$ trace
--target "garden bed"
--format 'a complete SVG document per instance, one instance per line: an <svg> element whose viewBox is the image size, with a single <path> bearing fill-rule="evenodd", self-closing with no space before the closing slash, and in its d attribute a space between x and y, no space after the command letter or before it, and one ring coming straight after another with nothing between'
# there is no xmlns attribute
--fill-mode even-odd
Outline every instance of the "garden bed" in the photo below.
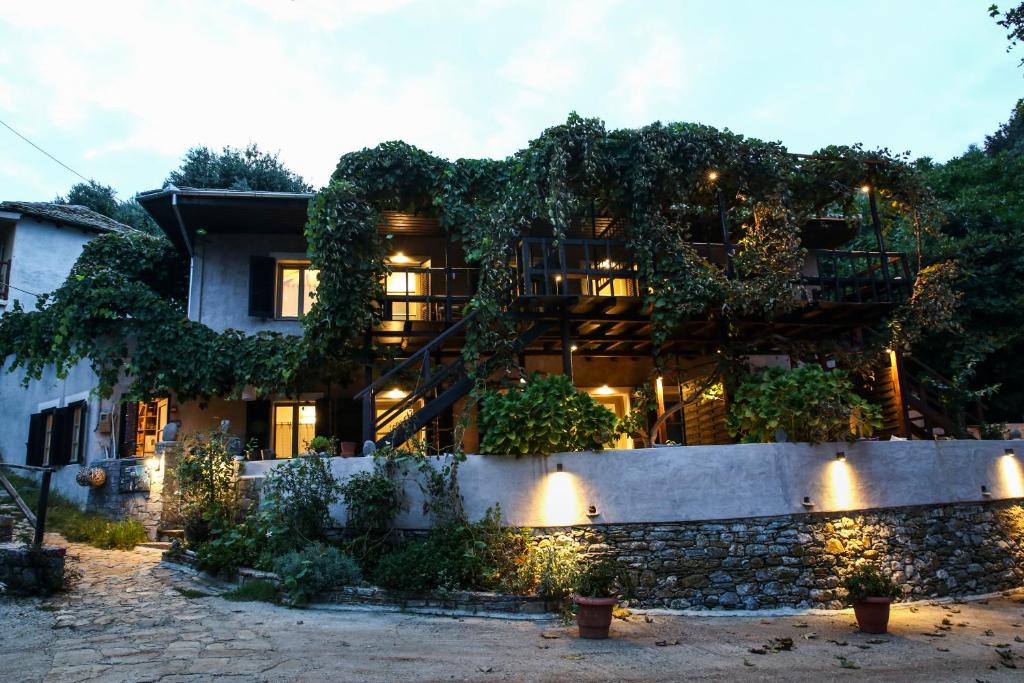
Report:
<svg viewBox="0 0 1024 683"><path fill-rule="evenodd" d="M420 611L454 611L470 614L495 613L529 615L541 615L557 611L559 607L556 602L547 601L537 596L526 596L476 591L416 592L394 590L371 586L341 586L334 590L319 594L313 602L317 604L356 605L368 605ZM275 573L246 568L242 568L236 573L235 582L240 585L255 581L267 581L277 585L281 581ZM163 561L188 566L198 570L196 554L188 550L173 550L163 553Z"/></svg>

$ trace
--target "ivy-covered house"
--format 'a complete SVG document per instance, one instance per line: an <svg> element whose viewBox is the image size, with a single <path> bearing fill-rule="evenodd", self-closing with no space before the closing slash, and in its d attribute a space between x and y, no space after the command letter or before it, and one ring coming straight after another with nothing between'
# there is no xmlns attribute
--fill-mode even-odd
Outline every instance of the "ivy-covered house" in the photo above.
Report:
<svg viewBox="0 0 1024 683"><path fill-rule="evenodd" d="M671 442L689 445L731 442L725 419L736 376L762 368L811 363L854 368L859 392L882 406L882 436L929 438L951 428L945 413L892 346L894 329L908 338L914 319L914 275L907 256L886 247L886 226L919 209L909 166L887 153L837 147L812 156L791 155L779 146L683 123L610 133L593 121L572 118L506 161L446 161L398 142L343 156L331 183L317 194L254 192L167 187L139 195L139 201L189 263L188 319L223 334L264 334L276 349L266 364L281 362L284 347L301 356L276 387L265 378L278 370L248 366L236 373L232 395L208 396L176 406L185 431L208 429L227 419L255 457L294 457L316 435L334 438L343 454L360 453L367 442L400 444L419 438L430 450L477 450L480 438L473 392L483 386L514 387L535 372L563 374L620 418L634 420L613 445L621 448ZM152 406L129 403L122 423L140 422ZM138 430L125 429L123 451L139 450ZM259 365L262 352L254 349L245 362Z"/></svg>

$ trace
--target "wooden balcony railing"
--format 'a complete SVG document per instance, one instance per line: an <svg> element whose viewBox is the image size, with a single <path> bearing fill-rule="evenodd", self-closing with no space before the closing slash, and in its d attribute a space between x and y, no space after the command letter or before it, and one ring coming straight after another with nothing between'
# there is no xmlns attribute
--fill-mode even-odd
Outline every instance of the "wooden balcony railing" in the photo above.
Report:
<svg viewBox="0 0 1024 683"><path fill-rule="evenodd" d="M463 317L463 309L476 291L479 269L473 268L452 268L391 265L385 280L385 303L384 320L409 321L416 320L451 322Z"/></svg>

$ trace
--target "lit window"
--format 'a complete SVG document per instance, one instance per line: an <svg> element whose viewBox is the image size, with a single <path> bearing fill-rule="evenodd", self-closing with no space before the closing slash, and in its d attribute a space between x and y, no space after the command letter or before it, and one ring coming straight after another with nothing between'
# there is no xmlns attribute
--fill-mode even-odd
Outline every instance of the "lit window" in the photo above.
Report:
<svg viewBox="0 0 1024 683"><path fill-rule="evenodd" d="M390 320L417 320L426 319L426 306L423 302L409 301L408 297L419 297L429 294L429 281L425 269L430 269L430 260L417 257L411 257L399 252L388 257L387 262L392 271L385 278L385 293L391 301Z"/></svg>
<svg viewBox="0 0 1024 683"><path fill-rule="evenodd" d="M316 404L282 403L274 404L274 451L277 458L291 458L305 451L309 442L316 436Z"/></svg>
<svg viewBox="0 0 1024 683"><path fill-rule="evenodd" d="M301 315L309 314L314 300L313 296L319 283L318 270L309 268L307 264L284 264L279 268L278 283L278 318L297 318Z"/></svg>

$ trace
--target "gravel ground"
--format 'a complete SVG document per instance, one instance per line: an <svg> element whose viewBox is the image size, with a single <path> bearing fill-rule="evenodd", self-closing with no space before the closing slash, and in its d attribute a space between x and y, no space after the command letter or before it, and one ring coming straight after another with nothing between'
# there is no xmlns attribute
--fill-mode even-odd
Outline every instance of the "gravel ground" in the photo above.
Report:
<svg viewBox="0 0 1024 683"><path fill-rule="evenodd" d="M222 679L241 681L444 681L459 680L566 681L764 681L1003 681L1024 679L1024 598L1017 594L966 603L900 606L893 611L891 635L873 636L856 632L852 612L786 615L702 616L636 612L614 622L610 641L583 641L559 622L509 621L500 619L437 617L375 611L294 610L260 603L235 603L216 597L214 588L189 574L160 564L157 551L103 551L72 544L68 550L83 577L70 593L43 600L0 598L0 681L200 681Z"/></svg>

